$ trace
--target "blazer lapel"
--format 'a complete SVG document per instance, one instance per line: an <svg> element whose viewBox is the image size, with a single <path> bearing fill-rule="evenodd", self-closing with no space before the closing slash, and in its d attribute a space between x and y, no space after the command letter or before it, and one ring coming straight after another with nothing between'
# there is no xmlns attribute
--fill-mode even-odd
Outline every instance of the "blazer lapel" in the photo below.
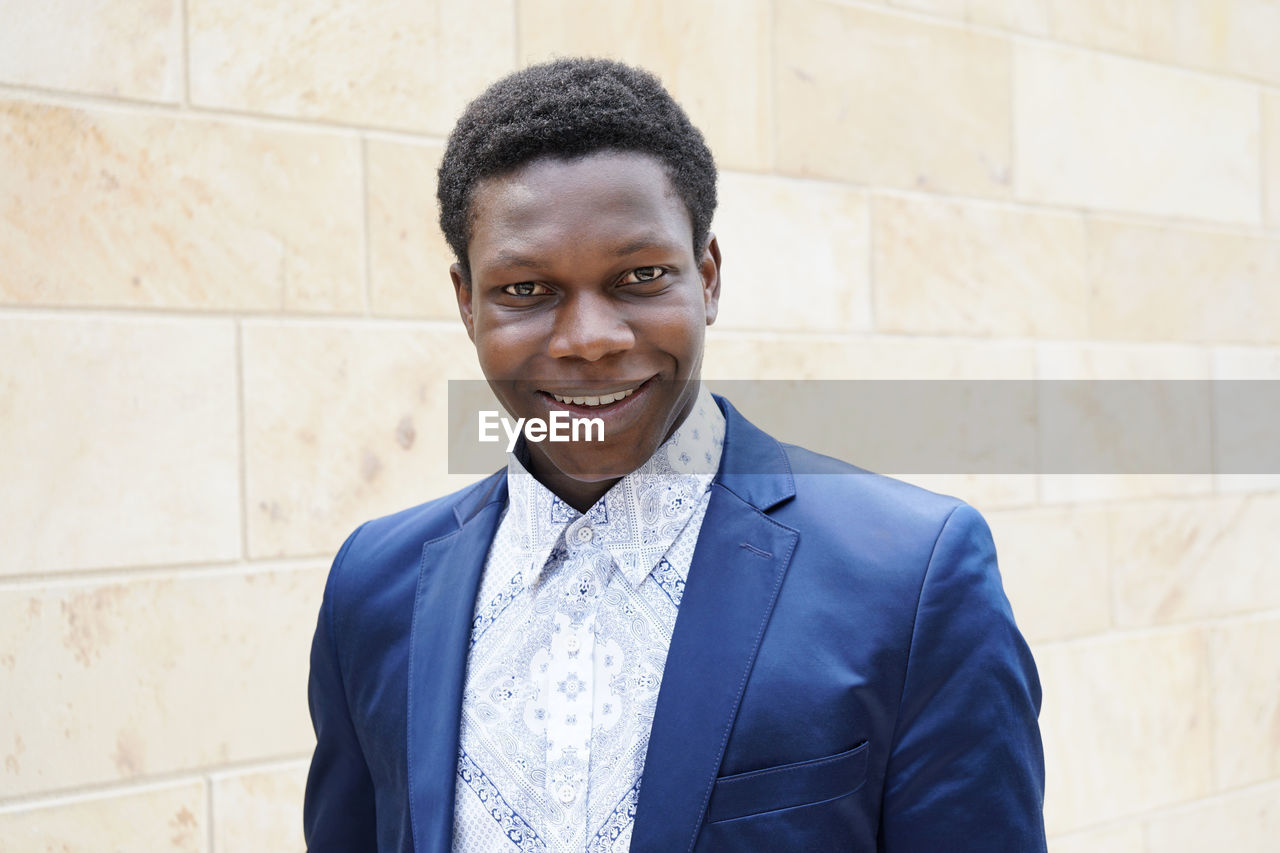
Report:
<svg viewBox="0 0 1280 853"><path fill-rule="evenodd" d="M455 510L461 526L454 532L424 544L412 622L408 671L407 742L410 820L416 853L449 853L452 839L455 785L463 687L472 619L482 569L506 499L505 479L500 474L488 488L479 488L476 499Z"/></svg>
<svg viewBox="0 0 1280 853"><path fill-rule="evenodd" d="M632 853L666 853L691 850L698 832L748 678L798 538L797 532L768 518L763 511L795 494L780 446L721 401L728 422L720 472L705 516L676 621L659 694L642 777L631 846Z"/></svg>

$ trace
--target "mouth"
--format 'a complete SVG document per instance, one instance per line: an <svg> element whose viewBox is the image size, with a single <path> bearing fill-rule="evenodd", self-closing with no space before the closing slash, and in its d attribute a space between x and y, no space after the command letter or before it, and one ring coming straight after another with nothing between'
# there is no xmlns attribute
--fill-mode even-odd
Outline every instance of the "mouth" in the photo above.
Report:
<svg viewBox="0 0 1280 853"><path fill-rule="evenodd" d="M539 393L565 408L577 411L593 411L597 413L604 409L613 407L647 387L654 377L602 393L594 389L588 393L587 389L566 389L556 392L540 389Z"/></svg>

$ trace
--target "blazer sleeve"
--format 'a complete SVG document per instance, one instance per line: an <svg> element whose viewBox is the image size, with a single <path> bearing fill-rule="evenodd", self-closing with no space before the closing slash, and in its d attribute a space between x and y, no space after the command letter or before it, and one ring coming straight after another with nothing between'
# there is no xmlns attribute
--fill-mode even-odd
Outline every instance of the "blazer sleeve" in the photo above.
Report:
<svg viewBox="0 0 1280 853"><path fill-rule="evenodd" d="M317 741L307 779L303 812L305 841L309 853L364 851L377 849L374 787L350 714L340 666L334 626L335 581L349 548L358 534L358 529L343 545L334 561L324 595L311 651L308 696L311 717Z"/></svg>
<svg viewBox="0 0 1280 853"><path fill-rule="evenodd" d="M1042 693L1031 652L1016 626L999 578L993 541L984 519L972 508L964 504L952 512L939 534L920 590L899 713L888 761L878 848L881 853L920 853L945 849L951 853L1029 853L1046 850L1043 817L1044 764L1038 717Z"/></svg>

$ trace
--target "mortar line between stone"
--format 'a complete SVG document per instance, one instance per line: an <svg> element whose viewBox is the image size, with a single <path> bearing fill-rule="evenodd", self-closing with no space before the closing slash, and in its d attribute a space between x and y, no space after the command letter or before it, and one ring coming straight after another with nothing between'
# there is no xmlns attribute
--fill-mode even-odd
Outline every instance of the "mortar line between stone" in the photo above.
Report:
<svg viewBox="0 0 1280 853"><path fill-rule="evenodd" d="M906 187L847 180L832 177L794 174L775 170L761 176L802 184L848 188L890 197L962 205L970 205L1025 214L1035 213L1050 215L1090 217L1118 223L1254 237L1268 237L1278 229L1265 224L1200 218L1179 214L1165 214L1113 207L1091 207L1078 203L1044 201L1014 197L1004 198L969 194L926 191ZM740 169L720 169L720 175L762 175Z"/></svg>
<svg viewBox="0 0 1280 853"><path fill-rule="evenodd" d="M119 780L76 785L19 795L0 800L0 814L5 814L73 804L88 801L140 794L205 780L216 774L244 774L288 769L292 766L306 764L311 756L310 750L303 752L291 752L262 758L234 760L218 764L212 764Z"/></svg>
<svg viewBox="0 0 1280 853"><path fill-rule="evenodd" d="M1276 205L1278 217L1280 215L1280 199L1270 199L1270 192L1269 179L1270 175L1268 149L1269 140L1266 104L1267 93L1261 90L1258 94L1260 203L1259 220L1265 233L1269 232L1268 219L1272 204ZM1280 144L1278 139L1275 144Z"/></svg>
<svg viewBox="0 0 1280 853"><path fill-rule="evenodd" d="M0 305L0 317L91 320L106 318L117 320L157 321L171 319L178 321L244 321L249 323L278 322L286 324L349 327L366 323L401 327L409 330L428 331L463 332L457 320L404 317L378 314L318 313L264 311L253 313L231 308L211 309L131 305L40 305L28 306L16 305Z"/></svg>
<svg viewBox="0 0 1280 853"><path fill-rule="evenodd" d="M1047 640L1042 640L1031 643L1033 651L1037 656L1048 650L1078 645L1091 645L1123 640L1157 639L1166 636L1198 631L1206 632L1216 628L1229 627L1242 624L1266 622L1280 617L1280 607L1271 607L1253 611L1222 614L1157 625L1113 626L1101 632L1082 634Z"/></svg>
<svg viewBox="0 0 1280 853"><path fill-rule="evenodd" d="M875 215L876 207L876 197L874 192L867 192L865 201L866 209L867 291L868 327L873 334L878 330L878 317L876 301L877 288L876 249Z"/></svg>
<svg viewBox="0 0 1280 853"><path fill-rule="evenodd" d="M248 525L249 517L247 478L246 405L244 357L244 332L241 319L235 318L237 429L238 451L238 495L240 506L241 558L246 561L250 558Z"/></svg>
<svg viewBox="0 0 1280 853"><path fill-rule="evenodd" d="M1007 44L1008 78L1007 92L1009 124L1008 131L1009 137L1007 183L1011 200L1017 200L1019 196L1017 160L1018 117L1017 112L1017 80L1019 76L1017 69L1017 45L1011 41Z"/></svg>
<svg viewBox="0 0 1280 853"><path fill-rule="evenodd" d="M512 23L512 32L513 36L512 49L512 68L518 70L521 66L520 58L521 54L520 0L511 0L510 7L510 12L513 18Z"/></svg>
<svg viewBox="0 0 1280 853"><path fill-rule="evenodd" d="M1106 48L1044 35L952 18L924 11L895 6L883 6L880 0L827 0L837 5L907 19L930 25L1012 40L1089 52L1106 57L1138 62L1158 68L1210 79L1256 86L1270 90L1280 90L1280 82L1273 83L1227 70L1211 70L1196 66L1182 65L1170 60L1142 56Z"/></svg>
<svg viewBox="0 0 1280 853"><path fill-rule="evenodd" d="M423 332L458 333L462 330L456 321L380 315L263 312L253 314L225 309L208 310L138 306L42 306L0 305L0 320L30 318L83 320L186 321L233 319L250 323L357 329L365 326ZM1273 344L1227 339L1204 342L1189 342L1179 339L1095 338L1035 338L1024 336L1009 337L926 331L852 331L836 329L804 330L779 330L773 327L715 326L710 333L716 337L735 338L764 336L771 339L822 340L858 342L893 341L922 341L949 344L957 343L994 346L1046 344L1109 347L1231 347L1269 351L1276 349Z"/></svg>
<svg viewBox="0 0 1280 853"><path fill-rule="evenodd" d="M362 242L363 298L365 316L372 316L372 273L370 213L370 203L371 193L369 171L369 155L367 139L362 135L359 141L360 149L360 170L362 225Z"/></svg>
<svg viewBox="0 0 1280 853"><path fill-rule="evenodd" d="M1194 697L1202 703L1201 707L1205 709L1208 722L1206 734L1209 750L1209 758L1207 772L1212 792L1220 786L1221 767L1219 750L1222 745L1220 735L1220 711L1214 700L1215 670L1216 672L1213 635L1207 630L1201 637L1204 667L1202 680L1198 687L1200 696ZM1202 802L1202 798L1197 799Z"/></svg>
<svg viewBox="0 0 1280 853"><path fill-rule="evenodd" d="M321 118L301 117L195 104L185 106L179 101L161 101L0 82L0 97L27 100L42 104L77 109L103 109L125 114L217 121L274 130L326 132L344 135L366 133L373 137L422 144L443 144L444 137L435 133L379 126L364 125Z"/></svg>
<svg viewBox="0 0 1280 853"><path fill-rule="evenodd" d="M1107 819L1103 821L1051 834L1049 838L1054 841L1060 841L1135 824L1141 827L1149 820L1209 805L1234 797L1265 790L1269 787L1280 787L1280 779L1268 778L1239 787L1222 790L1217 790L1194 798L1152 807L1132 813Z"/></svg>
<svg viewBox="0 0 1280 853"><path fill-rule="evenodd" d="M979 196L925 192L901 187L854 184L854 186L886 196L951 204L976 206L1025 214L1077 216L1123 224L1249 237L1268 237L1271 229L1262 224L1198 218L1177 214L1163 214L1116 208L1092 207L1078 204L1049 202L1018 198L1003 199ZM797 180L788 175L787 180Z"/></svg>
<svg viewBox="0 0 1280 853"><path fill-rule="evenodd" d="M178 104L120 98L0 83L0 96L17 96L33 102L77 109L107 108L120 113L147 117L164 116L193 120L221 121L269 130L326 132L346 135L354 133L371 140L383 140L422 145L442 145L446 139L438 135L290 117L196 106L184 109ZM1280 230L1265 224L1204 219L1179 214L1163 214L1012 197L1006 199L959 193L928 192L821 176L792 174L780 169L776 161L776 115L774 169L764 173L722 168L721 173L763 175L787 180L842 186L894 196L959 203L971 203L1022 212L1037 212L1091 216L1145 225L1191 229L1259 237L1274 237ZM1280 95L1280 85L1273 90Z"/></svg>
<svg viewBox="0 0 1280 853"><path fill-rule="evenodd" d="M771 0L769 7L769 58L767 66L769 77L769 98L768 109L769 131L768 141L769 147L768 157L769 171L776 174L779 162L779 139L780 113L778 96L781 67L778 46L778 0Z"/></svg>
<svg viewBox="0 0 1280 853"><path fill-rule="evenodd" d="M1038 381L1040 377L1041 365L1041 349L1034 338L1027 343L1031 350L1031 374L1034 381ZM1045 478L1040 474L1035 474L1034 479L1034 507L1045 507ZM1034 432L1035 446L1035 458L1037 462L1037 467L1042 467L1044 449L1041 439L1041 429L1037 428ZM1040 410L1039 390L1037 386L1036 395L1036 411L1037 425L1039 425ZM1109 627L1114 626L1114 620L1109 614ZM1108 587L1111 581L1108 576Z"/></svg>
<svg viewBox="0 0 1280 853"><path fill-rule="evenodd" d="M211 774L206 774L202 777L205 783L206 817L206 853L215 853L216 838L215 833L215 821L214 812L215 808L214 795L214 782Z"/></svg>
<svg viewBox="0 0 1280 853"><path fill-rule="evenodd" d="M1029 33L952 19L900 7L887 7L870 0L829 0L837 5L885 15L915 20L925 24L1031 43L1094 53L1102 56L1146 64L1158 68L1213 80L1252 86L1269 93L1280 95L1280 83L1245 76L1227 71L1212 71ZM353 131L364 130L397 138L443 143L445 137L436 133L346 122L318 117L303 117L239 110L234 108L192 105L192 114L214 117L234 117L274 124ZM39 86L0 83L0 93L31 93L53 98L77 99L102 105L126 105L152 107L173 112L182 104L176 103Z"/></svg>
<svg viewBox="0 0 1280 853"><path fill-rule="evenodd" d="M90 584L102 585L123 584L173 580L177 577L186 580L230 577L268 572L281 572L319 570L327 567L335 546L303 557L279 558L250 561L242 560L155 564L133 567L67 569L0 576L0 594L27 590L33 592L55 591L67 587L78 587Z"/></svg>
<svg viewBox="0 0 1280 853"><path fill-rule="evenodd" d="M812 331L802 329L786 330L769 327L727 327L713 326L707 338L756 338L762 336L772 339L794 340L798 342L813 341L863 343L875 341L934 341L947 344L956 343L1010 345L1034 345L1038 339L1026 336L1012 337L993 337L964 334L917 333L894 331L890 332ZM875 378L871 377L847 377L852 378ZM1079 343L1090 343L1083 340Z"/></svg>
<svg viewBox="0 0 1280 853"><path fill-rule="evenodd" d="M191 65L189 39L189 27L188 0L181 0L179 7L179 15L181 30L181 51L182 69L181 80L182 84L181 103L184 108L189 108L191 103L190 92L190 71Z"/></svg>

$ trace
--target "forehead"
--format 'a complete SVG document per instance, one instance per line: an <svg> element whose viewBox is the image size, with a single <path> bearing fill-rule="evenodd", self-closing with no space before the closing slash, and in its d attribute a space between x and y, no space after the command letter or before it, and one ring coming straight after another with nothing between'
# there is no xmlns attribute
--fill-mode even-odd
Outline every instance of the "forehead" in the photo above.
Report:
<svg viewBox="0 0 1280 853"><path fill-rule="evenodd" d="M585 251L630 240L644 239L692 249L692 226L688 210L676 192L662 163L649 155L609 151L572 159L540 158L510 173L480 181L473 196L469 252L473 265L492 261L495 255L506 252L562 254L568 250Z"/></svg>

